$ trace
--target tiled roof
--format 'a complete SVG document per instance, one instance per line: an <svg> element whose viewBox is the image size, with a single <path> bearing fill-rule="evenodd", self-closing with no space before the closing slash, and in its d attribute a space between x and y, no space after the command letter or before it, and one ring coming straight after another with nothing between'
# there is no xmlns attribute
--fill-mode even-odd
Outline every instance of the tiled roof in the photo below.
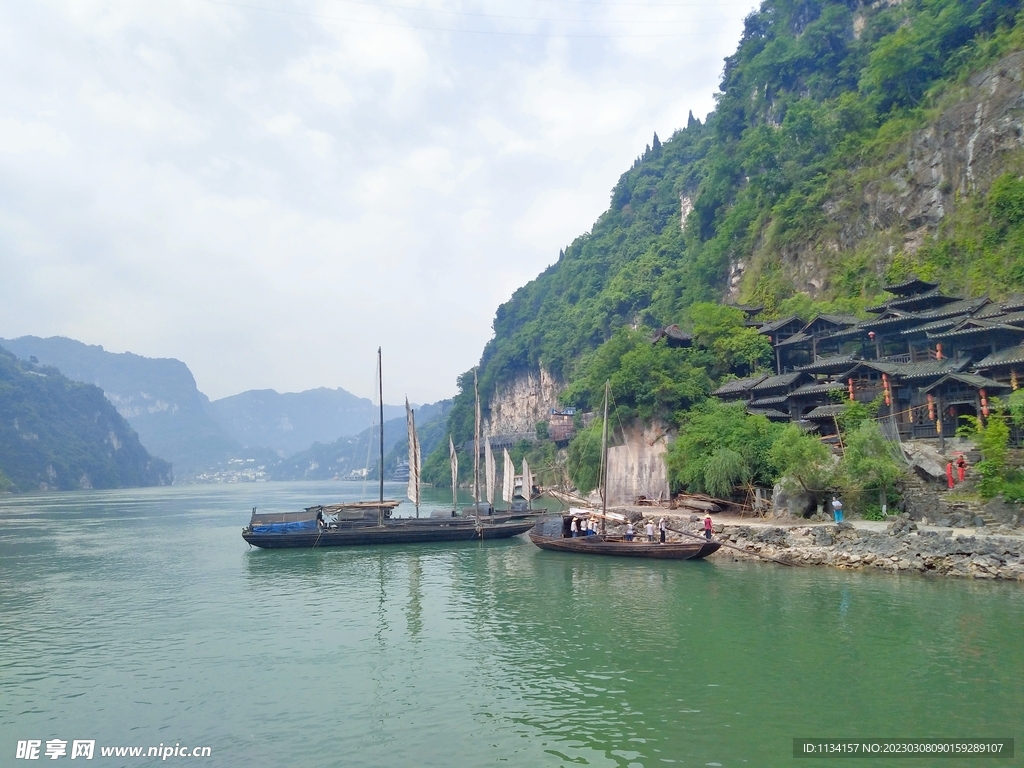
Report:
<svg viewBox="0 0 1024 768"><path fill-rule="evenodd" d="M792 391L788 397L793 397L825 393L827 392L845 389L845 385L841 382L836 381L819 384L810 384L802 386Z"/></svg>
<svg viewBox="0 0 1024 768"><path fill-rule="evenodd" d="M693 336L683 331L675 324L656 330L652 336L652 343L656 342L664 337L679 341L693 341Z"/></svg>
<svg viewBox="0 0 1024 768"><path fill-rule="evenodd" d="M1005 300L1001 301L1001 305L1005 310L1020 309L1024 309L1024 294L1018 293L1009 295Z"/></svg>
<svg viewBox="0 0 1024 768"><path fill-rule="evenodd" d="M877 361L862 361L841 376L843 380L859 368L864 367L874 369L892 376L899 376L905 379L915 379L941 375L960 370L969 363L969 359L958 361L950 359L921 361L913 363L897 363Z"/></svg>
<svg viewBox="0 0 1024 768"><path fill-rule="evenodd" d="M718 396L733 394L740 394L744 393L751 387L767 378L767 374L761 374L756 376L740 379L734 379L722 385L711 394Z"/></svg>
<svg viewBox="0 0 1024 768"><path fill-rule="evenodd" d="M967 373L950 373L934 383L927 387L922 388L921 392L927 392L935 389L939 387L949 380L958 381L979 389L1010 389L1009 385L1000 383L979 375Z"/></svg>
<svg viewBox="0 0 1024 768"><path fill-rule="evenodd" d="M900 295L907 295L924 292L938 287L938 283L930 283L913 276L908 279L899 283L883 286L883 290L889 293Z"/></svg>
<svg viewBox="0 0 1024 768"><path fill-rule="evenodd" d="M770 376L751 388L755 392L787 387L806 374L802 372L793 372L779 375Z"/></svg>
<svg viewBox="0 0 1024 768"><path fill-rule="evenodd" d="M825 419L830 419L843 412L844 404L830 404L817 407L803 417L808 420Z"/></svg>
<svg viewBox="0 0 1024 768"><path fill-rule="evenodd" d="M809 335L801 332L794 335L783 341L779 342L776 346L780 347L785 346L803 343L811 343L813 338Z"/></svg>
<svg viewBox="0 0 1024 768"><path fill-rule="evenodd" d="M948 331L927 334L929 339L938 339L969 335L977 333L987 333L995 331L1024 334L1024 328L1004 323L1000 323L972 318L968 318Z"/></svg>
<svg viewBox="0 0 1024 768"><path fill-rule="evenodd" d="M1024 363L1024 344L1023 344L998 351L987 356L974 366L977 369L984 369L1021 363Z"/></svg>
<svg viewBox="0 0 1024 768"><path fill-rule="evenodd" d="M790 420L790 415L772 408L760 409L756 409L747 407L746 413L750 415L758 415L763 416L769 419Z"/></svg>
<svg viewBox="0 0 1024 768"><path fill-rule="evenodd" d="M769 334L774 332L793 322L798 322L804 325L805 323L798 315L792 315L791 316L770 322L763 325L759 328L759 333L764 334Z"/></svg>
<svg viewBox="0 0 1024 768"><path fill-rule="evenodd" d="M748 407L755 408L761 408L769 406L778 405L784 403L788 400L788 395L778 396L757 399L748 403Z"/></svg>
<svg viewBox="0 0 1024 768"><path fill-rule="evenodd" d="M918 326L916 326L900 331L901 335L910 335L918 333L948 328L968 318L968 315L959 315L938 320Z"/></svg>
<svg viewBox="0 0 1024 768"><path fill-rule="evenodd" d="M848 368L857 361L853 354L837 355L827 357L823 357L810 364L796 368L799 371L811 373L825 373L848 369Z"/></svg>

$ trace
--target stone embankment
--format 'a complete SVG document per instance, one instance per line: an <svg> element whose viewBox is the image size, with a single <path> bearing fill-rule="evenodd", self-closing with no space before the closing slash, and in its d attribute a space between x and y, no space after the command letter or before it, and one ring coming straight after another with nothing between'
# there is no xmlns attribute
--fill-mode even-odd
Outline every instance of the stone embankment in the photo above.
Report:
<svg viewBox="0 0 1024 768"><path fill-rule="evenodd" d="M725 547L712 557L722 559L756 559L761 554L802 565L825 565L849 569L876 569L891 572L913 572L972 578L1014 580L1024 582L1024 537L1016 533L997 535L962 529L920 526L904 515L888 523L864 521L791 526L733 523L715 525L716 538L744 549L747 554Z"/></svg>

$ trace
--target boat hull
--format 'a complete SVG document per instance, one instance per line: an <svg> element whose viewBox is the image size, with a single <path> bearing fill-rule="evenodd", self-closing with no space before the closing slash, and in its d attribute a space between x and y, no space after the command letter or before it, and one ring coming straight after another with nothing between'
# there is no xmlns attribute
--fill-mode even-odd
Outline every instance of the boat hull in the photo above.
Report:
<svg viewBox="0 0 1024 768"><path fill-rule="evenodd" d="M544 550L582 554L659 559L686 560L701 559L720 549L720 543L712 541L686 541L661 543L642 541L608 540L600 536L583 536L571 538L544 536L531 531L529 538L537 546Z"/></svg>
<svg viewBox="0 0 1024 768"><path fill-rule="evenodd" d="M383 526L374 525L354 526L319 531L274 533L257 533L247 529L242 534L244 540L251 545L262 548L314 548L344 546L361 546L385 544L406 544L501 539L509 538L524 533L534 526L533 520L513 520L495 523L482 523L478 529L474 519L438 519L425 518L386 520Z"/></svg>

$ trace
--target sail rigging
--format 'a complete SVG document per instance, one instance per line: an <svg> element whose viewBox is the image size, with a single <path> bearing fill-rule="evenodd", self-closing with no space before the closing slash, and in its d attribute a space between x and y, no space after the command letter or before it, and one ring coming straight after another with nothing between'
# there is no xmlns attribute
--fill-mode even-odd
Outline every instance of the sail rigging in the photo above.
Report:
<svg viewBox="0 0 1024 768"><path fill-rule="evenodd" d="M414 504L416 508L416 517L419 518L419 508L421 499L420 492L420 482L421 452L415 425L414 411L410 407L407 397L406 400L408 443L408 453L409 475L407 491L407 496Z"/></svg>
<svg viewBox="0 0 1024 768"><path fill-rule="evenodd" d="M513 462L507 448L503 448L503 480L502 497L504 502L511 504L513 500L514 494L515 471Z"/></svg>
<svg viewBox="0 0 1024 768"><path fill-rule="evenodd" d="M489 436L485 438L485 477L486 499L489 505L493 506L495 494L496 476L496 471L495 458L492 450Z"/></svg>
<svg viewBox="0 0 1024 768"><path fill-rule="evenodd" d="M522 493L523 497L528 501L528 506L532 509L532 504L531 500L532 496L533 476L525 457L524 456L522 467L522 484L523 482Z"/></svg>
<svg viewBox="0 0 1024 768"><path fill-rule="evenodd" d="M474 443L474 505L476 516L479 522L479 504L480 500L479 483L479 465L480 443L481 421L481 414L478 385L478 380L477 369L474 369L475 418Z"/></svg>
<svg viewBox="0 0 1024 768"><path fill-rule="evenodd" d="M450 459L453 500L453 515L457 510L457 497L458 475L458 459L455 447L451 435L449 437Z"/></svg>

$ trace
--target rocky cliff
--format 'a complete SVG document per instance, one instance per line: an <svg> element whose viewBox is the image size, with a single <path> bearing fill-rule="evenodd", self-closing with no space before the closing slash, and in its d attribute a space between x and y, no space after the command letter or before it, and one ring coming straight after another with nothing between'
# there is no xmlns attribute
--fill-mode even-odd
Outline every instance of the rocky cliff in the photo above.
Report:
<svg viewBox="0 0 1024 768"><path fill-rule="evenodd" d="M519 374L510 381L497 387L488 404L489 415L486 419L485 435L534 435L537 422L548 420L552 408L559 407L558 397L564 386L542 367Z"/></svg>
<svg viewBox="0 0 1024 768"><path fill-rule="evenodd" d="M1024 52L1015 52L948 91L932 111L926 125L890 147L886 155L869 166L851 169L847 184L824 202L825 225L808 240L773 251L757 251L753 258L736 258L730 265L727 295L734 299L753 294L766 265L780 264L784 275L796 289L817 296L829 290L839 263L866 251L881 269L897 254L914 254L929 235L935 235L966 198L986 193L993 179L1007 171L1024 171ZM692 204L684 197L681 211L687 213Z"/></svg>

